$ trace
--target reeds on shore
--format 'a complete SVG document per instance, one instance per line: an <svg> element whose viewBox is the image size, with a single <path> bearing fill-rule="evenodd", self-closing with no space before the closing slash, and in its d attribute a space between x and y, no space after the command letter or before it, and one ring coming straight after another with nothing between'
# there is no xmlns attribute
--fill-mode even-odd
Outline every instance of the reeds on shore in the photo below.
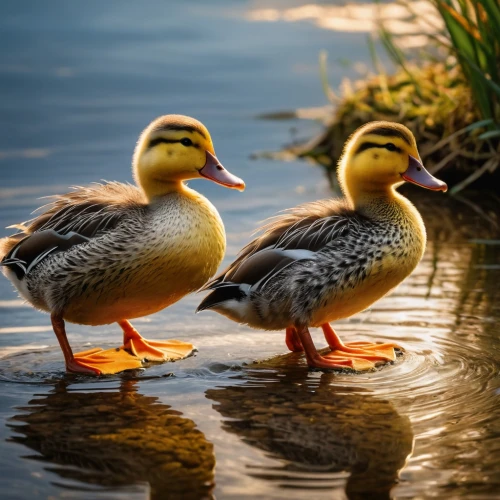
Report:
<svg viewBox="0 0 500 500"><path fill-rule="evenodd" d="M340 98L336 99L334 112L324 133L304 145L288 147L288 151L300 157L310 157L324 166L333 184L335 168L345 141L358 126L373 120L398 121L408 126L415 133L422 157L431 172L436 173L452 184L450 193L455 194L479 180L484 180L491 176L500 177L500 34L500 3L496 0L429 0L441 15L444 28L437 33L429 34L428 57L410 55L399 48L392 34L381 26L380 37L385 49L397 67L395 74L388 76L378 61L373 42L369 44L372 57L377 73L365 79L343 87ZM328 97L335 95L324 81Z"/></svg>

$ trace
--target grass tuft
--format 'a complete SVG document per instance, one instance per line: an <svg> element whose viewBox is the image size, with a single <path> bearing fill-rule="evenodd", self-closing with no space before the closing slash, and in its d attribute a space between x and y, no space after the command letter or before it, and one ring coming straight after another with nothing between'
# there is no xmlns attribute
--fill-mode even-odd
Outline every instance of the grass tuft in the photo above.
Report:
<svg viewBox="0 0 500 500"><path fill-rule="evenodd" d="M305 145L291 147L287 150L301 157L309 157L324 166L332 183L335 184L335 169L345 141L356 128L369 121L378 120L396 121L407 125L416 136L422 158L431 172L440 172L440 176L454 184L449 193L456 194L487 174L498 173L500 162L500 3L496 0L430 0L443 18L444 32L430 35L430 47L424 64L400 50L392 34L382 27L380 33L382 44L398 69L394 75L387 76L376 54L373 40L369 39L370 54L377 74L352 85L354 90L337 97L326 82L326 55L321 55L321 70L323 87L329 98L336 106L331 122L324 134ZM432 60L435 53L445 50L441 60Z"/></svg>

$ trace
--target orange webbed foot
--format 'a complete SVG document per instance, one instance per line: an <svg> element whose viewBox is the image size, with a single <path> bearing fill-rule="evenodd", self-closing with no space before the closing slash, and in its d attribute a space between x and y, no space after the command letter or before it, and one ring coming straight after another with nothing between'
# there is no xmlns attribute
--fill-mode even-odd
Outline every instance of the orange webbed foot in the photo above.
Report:
<svg viewBox="0 0 500 500"><path fill-rule="evenodd" d="M332 351L332 352L326 355L327 358L337 358L358 360L364 360L371 363L372 367L396 360L396 349L403 351L403 348L393 343L373 343L364 341L360 342L343 343L329 324L324 324L322 327L325 337Z"/></svg>
<svg viewBox="0 0 500 500"><path fill-rule="evenodd" d="M195 349L193 344L177 340L157 341L150 341L143 338L127 320L119 322L124 332L124 342L121 348L129 352L140 360L144 360L156 362L174 361L186 358L192 354Z"/></svg>
<svg viewBox="0 0 500 500"><path fill-rule="evenodd" d="M355 359L357 358L347 358L343 356L338 356L333 352L326 355L320 356L321 355L314 356L308 359L308 363L309 367L324 370L343 370L348 369L356 371L367 371L371 370L376 366L374 362L363 358Z"/></svg>
<svg viewBox="0 0 500 500"><path fill-rule="evenodd" d="M66 367L69 372L97 375L115 374L127 370L142 368L142 363L140 359L121 349L117 348L105 350L98 348L94 348L83 352L75 353L73 359L66 361Z"/></svg>
<svg viewBox="0 0 500 500"><path fill-rule="evenodd" d="M314 344L307 326L302 326L295 328L306 355L307 362L309 367L324 370L337 370L350 369L356 371L366 371L371 370L377 366L383 364L396 360L396 353L394 349L398 347L394 344L375 344L367 342L356 342L349 344L343 344L328 323L321 326L332 351L324 355L320 355ZM289 336L287 329L287 339Z"/></svg>
<svg viewBox="0 0 500 500"><path fill-rule="evenodd" d="M55 313L51 313L51 319L52 325L64 356L66 369L68 372L85 374L90 375L96 375L113 374L132 369L141 368L142 364L140 359L135 357L122 349L110 349L105 351L100 348L96 348L74 354L69 344L66 333L64 320L61 314Z"/></svg>

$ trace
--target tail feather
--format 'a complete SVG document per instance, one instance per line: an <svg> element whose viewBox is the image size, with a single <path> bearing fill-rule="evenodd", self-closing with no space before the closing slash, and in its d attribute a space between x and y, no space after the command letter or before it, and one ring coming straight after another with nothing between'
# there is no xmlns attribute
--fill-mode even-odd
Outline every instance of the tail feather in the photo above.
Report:
<svg viewBox="0 0 500 500"><path fill-rule="evenodd" d="M26 234L22 233L19 233L0 239L0 261L4 260L4 259L10 252L22 239L26 237Z"/></svg>
<svg viewBox="0 0 500 500"><path fill-rule="evenodd" d="M198 312L208 309L210 309L224 302L231 300L239 301L248 295L241 289L241 285L239 284L224 283L223 285L216 288L209 294L205 297L196 310Z"/></svg>
<svg viewBox="0 0 500 500"><path fill-rule="evenodd" d="M202 292L208 290L214 289L223 284L224 284L224 275L222 274L220 275L215 277L206 283L205 284L198 292Z"/></svg>

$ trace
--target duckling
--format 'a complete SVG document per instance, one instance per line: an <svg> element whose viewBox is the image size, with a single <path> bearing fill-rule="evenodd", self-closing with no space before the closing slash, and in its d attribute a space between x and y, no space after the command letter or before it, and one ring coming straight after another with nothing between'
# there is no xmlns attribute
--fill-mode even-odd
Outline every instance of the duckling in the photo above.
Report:
<svg viewBox="0 0 500 500"><path fill-rule="evenodd" d="M141 360L160 361L180 359L193 352L193 344L172 340L164 342L146 341L132 326L128 320L155 313L174 303L185 295L198 289L215 273L225 253L225 233L222 221L215 207L203 196L185 185L185 180L204 178L229 188L244 190L244 182L226 170L217 159L209 132L203 124L192 118L180 115L166 115L156 119L141 133L133 157L133 173L137 186L111 182L75 188L73 192L56 197L36 218L16 226L21 232L0 241L0 258L4 274L14 285L21 296L36 308L50 313L53 328L62 350L67 371L97 375L113 373L142 366ZM123 347L105 351L99 348L74 354L66 337L65 321L86 325L101 325L117 322L123 330Z"/></svg>
<svg viewBox="0 0 500 500"><path fill-rule="evenodd" d="M406 181L431 190L446 191L447 185L434 177L423 167L413 133L403 125L387 122L371 122L358 129L347 141L338 167L338 179L344 195L344 199L318 201L301 205L273 218L261 228L261 234L247 245L232 264L202 289L212 291L200 304L197 311L211 309L239 323L266 330L286 330L286 344L291 351L304 351L309 366L313 368L366 370L395 359L395 344L377 344L366 342L343 343L330 326L330 322L350 316L365 309L392 290L413 271L423 256L426 243L426 231L420 214L410 201L394 190ZM311 338L309 327L321 327L332 351L320 356Z"/></svg>

